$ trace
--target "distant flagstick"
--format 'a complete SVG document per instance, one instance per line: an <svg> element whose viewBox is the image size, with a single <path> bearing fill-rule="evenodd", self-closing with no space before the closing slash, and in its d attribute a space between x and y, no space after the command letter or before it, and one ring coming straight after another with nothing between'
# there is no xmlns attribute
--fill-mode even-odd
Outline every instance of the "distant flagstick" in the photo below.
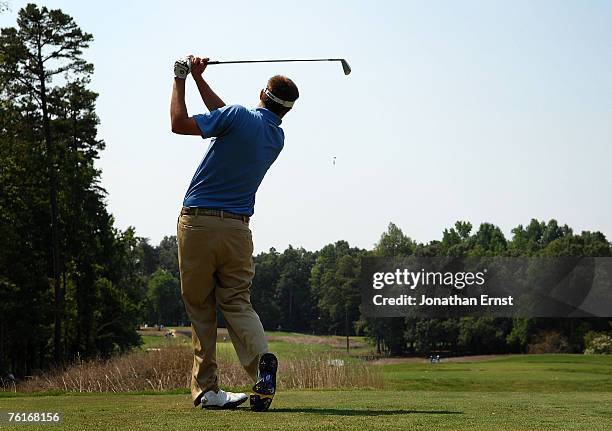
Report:
<svg viewBox="0 0 612 431"><path fill-rule="evenodd" d="M340 61L345 75L349 75L351 73L351 69L348 63L345 59L274 59L272 60L244 60L222 61L208 61L206 65L229 64L259 63L291 62L311 62L334 61Z"/></svg>

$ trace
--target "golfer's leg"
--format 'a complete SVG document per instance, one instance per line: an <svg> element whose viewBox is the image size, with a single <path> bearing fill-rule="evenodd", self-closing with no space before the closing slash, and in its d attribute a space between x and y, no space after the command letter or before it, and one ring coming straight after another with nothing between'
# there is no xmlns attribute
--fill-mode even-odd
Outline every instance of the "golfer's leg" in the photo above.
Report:
<svg viewBox="0 0 612 431"><path fill-rule="evenodd" d="M261 351L254 356L251 356L247 345L241 341L239 334L235 331L226 318L226 326L228 330L228 333L243 367L254 382L257 381L258 375L258 371L259 359L264 352L265 354L268 350L267 343L265 348L260 348ZM249 362L247 363L249 357L254 358Z"/></svg>
<svg viewBox="0 0 612 431"><path fill-rule="evenodd" d="M254 266L252 258L253 247L251 235L247 225L238 220L225 220L226 223L234 226L234 228L224 229L221 261L218 267L217 274L219 285L215 291L217 302L227 324L229 334L241 363L254 381L257 377L257 363L259 356L268 351L268 344L261 321L251 305L250 296L250 288L254 273Z"/></svg>
<svg viewBox="0 0 612 431"><path fill-rule="evenodd" d="M218 385L216 355L216 336L217 330L215 297L214 292L214 255L211 245L210 231L189 228L193 223L183 218L191 216L181 216L177 229L178 250L181 281L181 291L186 310L192 324L192 340L194 355L191 383L191 391L194 404L198 405L204 392L211 390L218 391Z"/></svg>
<svg viewBox="0 0 612 431"><path fill-rule="evenodd" d="M192 337L192 343L194 355L191 380L191 392L194 405L198 405L203 394L209 390L218 391L218 378L216 358L216 338L217 328L214 293L211 293L199 310L188 312L191 321Z"/></svg>

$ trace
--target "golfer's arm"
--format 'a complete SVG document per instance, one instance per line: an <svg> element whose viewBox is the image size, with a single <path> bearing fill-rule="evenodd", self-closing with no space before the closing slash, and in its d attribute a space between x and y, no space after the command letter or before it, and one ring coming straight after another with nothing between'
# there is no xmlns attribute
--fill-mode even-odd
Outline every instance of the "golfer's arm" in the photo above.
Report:
<svg viewBox="0 0 612 431"><path fill-rule="evenodd" d="M212 111L219 108L226 106L224 102L211 88L206 82L201 75L194 78L197 86L202 99L209 111Z"/></svg>
<svg viewBox="0 0 612 431"><path fill-rule="evenodd" d="M188 135L200 135L201 132L195 120L189 117L188 114L185 102L185 79L175 78L172 92L170 112L171 120L171 129L173 133Z"/></svg>

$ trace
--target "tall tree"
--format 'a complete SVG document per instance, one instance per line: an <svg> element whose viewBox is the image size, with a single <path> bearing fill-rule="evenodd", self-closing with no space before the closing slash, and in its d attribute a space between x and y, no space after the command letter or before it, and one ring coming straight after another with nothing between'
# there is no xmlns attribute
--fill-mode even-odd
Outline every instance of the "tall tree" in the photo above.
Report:
<svg viewBox="0 0 612 431"><path fill-rule="evenodd" d="M52 269L54 292L54 356L56 361L60 360L63 354L61 341L62 327L63 298L60 278L62 259L59 236L60 232L58 206L58 170L59 164L54 136L51 127L51 118L49 100L54 84L54 78L61 74L69 79L80 78L87 79L94 67L82 58L82 50L88 47L93 38L91 34L82 32L71 17L60 10L50 10L45 7L40 8L34 4L29 4L18 12L17 28L4 28L0 35L0 48L3 60L0 66L0 71L7 85L7 90L15 99L27 104L34 103L41 113L43 138L45 143L47 172L49 183L49 193Z"/></svg>
<svg viewBox="0 0 612 431"><path fill-rule="evenodd" d="M360 323L363 327L365 332L368 337L375 340L378 353L385 351L393 355L399 355L405 353L407 347L407 343L404 335L407 322L406 319L390 317L391 318L369 318L363 319ZM387 230L381 236L373 251L373 255L380 257L396 257L413 255L416 248L416 243L410 238L404 234L400 228L393 223L390 223Z"/></svg>
<svg viewBox="0 0 612 431"><path fill-rule="evenodd" d="M120 233L113 226L114 220L105 207L106 192L100 185L100 171L93 165L105 143L97 138L98 118L94 110L97 94L87 89L91 67L79 57L81 48L86 47L92 37L81 32L71 18L61 12L29 5L19 12L18 28L4 28L0 34L0 153L0 218L0 301L3 305L0 315L0 372L7 369L20 376L28 374L34 368L46 368L50 361L70 361L78 354L82 358L101 356L124 350L139 342L136 330L146 289L138 245L140 240L132 228Z"/></svg>
<svg viewBox="0 0 612 431"><path fill-rule="evenodd" d="M251 290L251 301L254 308L257 312L265 329L270 330L275 330L282 325L280 314L281 312L276 300L275 294L277 281L279 278L279 253L272 247L268 252L264 252L254 257L255 269L255 275L253 279Z"/></svg>
<svg viewBox="0 0 612 431"><path fill-rule="evenodd" d="M48 230L44 226L48 200L40 186L40 179L35 175L28 174L43 169L44 161L38 150L32 148L31 142L36 132L39 118L31 113L21 111L5 97L2 90L3 98L0 102L0 305L0 373L8 368L18 375L28 374L33 368L41 366L42 348L49 334L46 326L41 326L40 322L47 322L49 317L46 305L53 300L48 297L47 267L43 264L47 259L46 246L48 242ZM0 89L5 89L4 84L0 78Z"/></svg>
<svg viewBox="0 0 612 431"><path fill-rule="evenodd" d="M179 278L178 253L177 237L173 235L171 236L164 236L157 249L159 257L159 266L173 274L175 277Z"/></svg>
<svg viewBox="0 0 612 431"><path fill-rule="evenodd" d="M309 279L312 267L314 263L314 254L301 248L294 248L290 246L279 256L278 263L279 273L276 285L276 292L275 299L279 307L281 324L282 329L301 332L310 330L310 324L314 317L312 299L310 293Z"/></svg>
<svg viewBox="0 0 612 431"><path fill-rule="evenodd" d="M354 324L359 315L359 289L358 285L360 257L365 251L350 246L347 241L339 241L333 244L328 244L319 251L314 265L311 272L310 282L313 299L317 305L318 316L314 326L316 330L323 333L345 334L346 329L346 322L350 315L349 331L353 332Z"/></svg>
<svg viewBox="0 0 612 431"><path fill-rule="evenodd" d="M148 283L148 291L149 315L148 321L152 323L168 325L173 325L184 324L187 320L186 315L181 296L179 280L166 270L160 269L153 274Z"/></svg>

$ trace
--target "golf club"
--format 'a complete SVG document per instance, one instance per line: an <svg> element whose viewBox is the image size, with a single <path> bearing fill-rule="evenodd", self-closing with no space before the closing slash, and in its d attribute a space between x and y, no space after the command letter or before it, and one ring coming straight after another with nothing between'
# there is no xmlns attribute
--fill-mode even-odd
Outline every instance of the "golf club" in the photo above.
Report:
<svg viewBox="0 0 612 431"><path fill-rule="evenodd" d="M260 63L283 62L310 62L333 61L340 61L345 75L349 75L351 73L351 69L348 63L345 59L275 59L273 60L246 60L224 61L208 61L207 65L226 64L251 63Z"/></svg>

